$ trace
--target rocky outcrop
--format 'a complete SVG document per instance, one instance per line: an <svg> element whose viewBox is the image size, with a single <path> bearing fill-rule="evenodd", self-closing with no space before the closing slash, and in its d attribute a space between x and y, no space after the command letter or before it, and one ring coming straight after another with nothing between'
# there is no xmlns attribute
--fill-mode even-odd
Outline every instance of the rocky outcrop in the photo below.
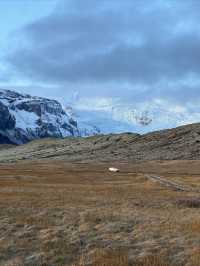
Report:
<svg viewBox="0 0 200 266"><path fill-rule="evenodd" d="M0 90L0 143L6 143L21 144L37 138L54 137L79 136L80 134L77 126L77 122L64 111L60 103L55 100L48 99L39 97L33 97L29 95L23 94L8 90Z"/></svg>

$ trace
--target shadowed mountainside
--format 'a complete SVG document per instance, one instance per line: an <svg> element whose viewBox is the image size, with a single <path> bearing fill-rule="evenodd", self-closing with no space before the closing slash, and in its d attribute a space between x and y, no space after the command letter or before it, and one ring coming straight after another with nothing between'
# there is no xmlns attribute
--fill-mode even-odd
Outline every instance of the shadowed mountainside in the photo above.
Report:
<svg viewBox="0 0 200 266"><path fill-rule="evenodd" d="M14 147L10 149L5 149L1 150L0 158L0 162L14 162L19 160L56 159L68 161L80 161L84 162L97 161L121 161L144 160L195 159L200 159L200 123L178 127L173 129L159 131L141 135L132 133L101 135L85 138L75 137L69 137L62 139L56 139L52 138L37 140L24 145Z"/></svg>

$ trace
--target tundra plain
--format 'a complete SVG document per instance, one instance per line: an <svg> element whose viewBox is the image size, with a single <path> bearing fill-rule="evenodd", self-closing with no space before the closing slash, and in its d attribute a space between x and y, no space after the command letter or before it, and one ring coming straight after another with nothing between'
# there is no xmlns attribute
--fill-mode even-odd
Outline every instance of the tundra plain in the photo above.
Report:
<svg viewBox="0 0 200 266"><path fill-rule="evenodd" d="M85 163L70 163L63 160L52 160L45 159L38 161L22 161L15 163L4 163L0 165L0 266L83 266L87 265L102 266L126 266L130 265L143 266L200 266L200 161L196 160L128 162L99 163L95 162ZM117 173L108 172L108 167L116 167L121 170ZM151 177L162 177L166 182L158 182ZM178 189L168 181L180 185L182 189Z"/></svg>

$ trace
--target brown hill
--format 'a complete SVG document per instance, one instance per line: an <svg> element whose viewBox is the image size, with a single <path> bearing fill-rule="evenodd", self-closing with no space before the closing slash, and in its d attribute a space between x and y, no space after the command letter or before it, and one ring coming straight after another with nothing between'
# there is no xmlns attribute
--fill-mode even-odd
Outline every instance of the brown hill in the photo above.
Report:
<svg viewBox="0 0 200 266"><path fill-rule="evenodd" d="M3 149L0 153L0 162L14 162L20 160L55 159L78 162L101 161L122 161L145 160L163 160L186 159L200 159L200 123L196 123L171 129L153 132L142 135L131 133L101 135L85 138L78 138L70 137L62 139L44 139L33 141L27 144L11 148L12 149Z"/></svg>

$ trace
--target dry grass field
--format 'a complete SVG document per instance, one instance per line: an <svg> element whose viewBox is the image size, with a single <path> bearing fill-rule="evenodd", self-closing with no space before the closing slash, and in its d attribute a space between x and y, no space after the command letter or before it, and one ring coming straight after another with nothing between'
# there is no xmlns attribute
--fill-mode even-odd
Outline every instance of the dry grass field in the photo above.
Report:
<svg viewBox="0 0 200 266"><path fill-rule="evenodd" d="M41 162L30 161L13 164L0 164L0 266L21 266L25 265L40 266L84 266L88 265L99 266L126 266L130 265L143 266L200 266L200 161L156 161L131 163L95 164L72 164L61 161L45 160ZM148 178L148 175L156 175L186 187L187 191L177 190L172 187L163 185ZM120 173L112 173L107 170L109 166L115 166L120 169Z"/></svg>

